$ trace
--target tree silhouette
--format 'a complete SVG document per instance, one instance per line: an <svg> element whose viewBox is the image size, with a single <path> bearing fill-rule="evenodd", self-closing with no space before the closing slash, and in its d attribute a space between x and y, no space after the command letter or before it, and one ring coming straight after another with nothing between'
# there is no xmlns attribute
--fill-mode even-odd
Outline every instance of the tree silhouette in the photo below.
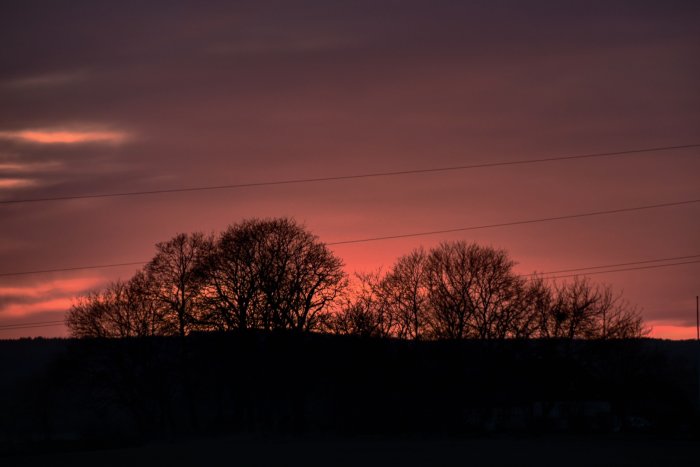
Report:
<svg viewBox="0 0 700 467"><path fill-rule="evenodd" d="M206 277L203 270L204 264L212 248L212 240L201 233L179 234L170 240L156 244L157 252L153 259L146 265L145 272L150 285L149 290L153 300L157 303L165 315L175 325L180 336L184 336L195 327L202 311L203 303L202 291L205 285Z"/></svg>
<svg viewBox="0 0 700 467"><path fill-rule="evenodd" d="M585 339L642 337L647 334L640 312L605 285L594 285L587 279L578 279L564 284L549 283L539 276L527 279L516 274L513 269L515 263L504 250L461 242L445 242L427 252L421 248L401 257L386 274L359 275L361 286L353 291L332 322L331 330L338 333L383 336L388 335L404 339L457 339L551 338Z"/></svg>
<svg viewBox="0 0 700 467"><path fill-rule="evenodd" d="M385 290L382 286L382 279L379 271L374 273L356 274L353 286L342 298L342 303L336 313L329 317L325 324L328 331L338 334L347 335L355 335L365 337L378 337L382 338L394 336L395 332L394 316L389 307L386 298Z"/></svg>
<svg viewBox="0 0 700 467"><path fill-rule="evenodd" d="M206 293L207 309L203 318L206 323L220 330L243 330L259 327L260 310L262 303L260 284L259 257L263 254L255 249L262 247L262 242L255 236L261 232L248 221L241 224L229 226L215 243L205 262L207 291Z"/></svg>
<svg viewBox="0 0 700 467"><path fill-rule="evenodd" d="M528 280L514 273L514 262L504 250L461 241L444 242L428 251L418 248L399 258L386 273L357 274L351 288L340 260L315 236L290 218L246 220L230 226L216 239L198 233L177 235L168 241L157 244L157 253L147 266L129 281L112 283L102 291L80 296L67 315L66 322L74 337L123 337L176 334L183 337L193 330L262 330L329 331L334 333L416 340L426 339L583 338L588 339L633 338L648 335L639 310L614 293L609 285L594 285L586 277L559 284L535 275Z"/></svg>
<svg viewBox="0 0 700 467"><path fill-rule="evenodd" d="M516 275L513 271L514 262L510 259L505 251L459 241L441 244L430 252L426 267L426 277L429 299L433 307L433 329L436 337L453 339L466 337L485 339L519 336L523 334L522 325L528 321L524 319L529 313L528 295L526 281Z"/></svg>
<svg viewBox="0 0 700 467"><path fill-rule="evenodd" d="M139 272L128 282L117 281L110 284L103 290L98 292L93 292L78 298L69 311L66 318L66 324L73 337L138 337L171 334L174 329L170 325L156 303L150 299L146 277L143 272Z"/></svg>
<svg viewBox="0 0 700 467"><path fill-rule="evenodd" d="M421 247L411 253L399 258L380 284L381 295L395 322L395 333L398 338L417 340L424 338L429 327L431 316L431 307L426 279L426 271L427 255Z"/></svg>
<svg viewBox="0 0 700 467"><path fill-rule="evenodd" d="M312 330L318 328L320 315L333 303L347 283L342 261L314 236L290 218L265 220L251 219L229 227L221 236L208 262L208 280L213 292L210 299L216 305L209 310L209 319L225 329L245 329L253 327L267 330L276 329Z"/></svg>
<svg viewBox="0 0 700 467"><path fill-rule="evenodd" d="M615 295L609 285L593 285L589 279L576 277L573 281L553 286L550 290L549 305L544 309L540 319L540 336L556 338L628 338L641 337L649 333L644 326L640 311L622 299L621 295Z"/></svg>
<svg viewBox="0 0 700 467"><path fill-rule="evenodd" d="M91 292L78 298L67 313L65 323L69 330L71 335L78 338L87 337L120 337L120 333L111 326L110 312L105 293L106 292Z"/></svg>

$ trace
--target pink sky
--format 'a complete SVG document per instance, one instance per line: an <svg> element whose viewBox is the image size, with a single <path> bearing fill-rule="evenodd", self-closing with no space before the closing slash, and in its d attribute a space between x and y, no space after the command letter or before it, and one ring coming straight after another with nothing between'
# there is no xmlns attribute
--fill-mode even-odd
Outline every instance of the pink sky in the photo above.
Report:
<svg viewBox="0 0 700 467"><path fill-rule="evenodd" d="M0 201L7 200L214 185L414 169L696 143L700 126L700 43L697 39L698 6L692 2L595 4L572 2L499 3L499 7L448 2L435 5L418 2L314 2L284 3L199 4L106 6L84 1L78 15L47 4L37 10L17 2L0 19L5 44L0 55ZM180 194L0 205L0 273L148 260L155 244L179 232L216 231L247 217L293 216L326 242L463 227L699 198L700 154L697 148L608 158L393 177ZM464 239L507 249L517 262L520 274L700 254L698 204L599 217L333 247L350 272L388 266L401 254L445 240ZM597 275L642 309L657 338L694 338L695 297L700 291L700 264ZM0 278L0 325L61 319L73 296L134 272L134 267ZM64 335L61 326L1 332L0 337Z"/></svg>

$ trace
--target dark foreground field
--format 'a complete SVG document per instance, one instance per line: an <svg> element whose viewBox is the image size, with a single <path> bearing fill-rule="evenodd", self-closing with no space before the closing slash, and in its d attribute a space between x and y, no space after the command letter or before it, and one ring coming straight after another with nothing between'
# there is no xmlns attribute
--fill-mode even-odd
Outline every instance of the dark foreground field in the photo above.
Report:
<svg viewBox="0 0 700 467"><path fill-rule="evenodd" d="M197 334L186 339L160 338L120 340L42 340L0 341L0 465L188 465L223 461L230 465L691 465L699 446L698 343L651 340L609 341L526 340L413 342L310 334Z"/></svg>
<svg viewBox="0 0 700 467"><path fill-rule="evenodd" d="M360 467L387 466L518 466L522 465L543 466L697 466L699 442L688 438L663 438L644 436L574 436L570 435L471 437L446 436L400 437L375 436L335 437L320 435L264 437L231 436L192 440L184 442L162 442L126 449L63 453L3 458L1 464L9 466L114 466L143 465L191 466L198 465L262 466L356 466Z"/></svg>

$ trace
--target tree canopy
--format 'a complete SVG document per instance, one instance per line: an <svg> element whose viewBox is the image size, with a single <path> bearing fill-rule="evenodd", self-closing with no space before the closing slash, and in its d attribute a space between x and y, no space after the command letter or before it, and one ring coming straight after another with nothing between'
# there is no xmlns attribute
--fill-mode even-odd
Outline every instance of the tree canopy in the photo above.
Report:
<svg viewBox="0 0 700 467"><path fill-rule="evenodd" d="M575 338L628 338L645 336L647 332L639 310L614 293L610 286L595 284L585 277L562 283L548 281L539 276L523 277L514 272L515 263L504 250L462 241L444 242L429 250L418 248L401 257L386 272L359 273L350 281L341 260L323 242L291 218L249 219L230 226L217 236L207 236L201 233L179 234L168 241L157 244L155 257L128 282L119 281L77 299L65 320L74 337L128 337L152 335L186 335L194 331L245 331L249 329L311 331L417 340L432 339Z"/></svg>

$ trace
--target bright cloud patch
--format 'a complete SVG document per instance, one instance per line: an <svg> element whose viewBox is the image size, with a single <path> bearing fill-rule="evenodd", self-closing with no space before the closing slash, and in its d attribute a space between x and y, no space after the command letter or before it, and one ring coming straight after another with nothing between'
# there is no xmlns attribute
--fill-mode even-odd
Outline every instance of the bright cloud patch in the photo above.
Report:
<svg viewBox="0 0 700 467"><path fill-rule="evenodd" d="M100 277L90 277L86 278L64 279L49 281L34 285L26 286L0 286L0 295L23 295L35 297L43 296L48 293L62 292L68 294L72 294L91 289L104 282L104 279Z"/></svg>
<svg viewBox="0 0 700 467"><path fill-rule="evenodd" d="M27 316L41 312L64 311L69 309L76 296L91 290L104 283L104 279L100 277L87 277L82 278L54 280L32 285L22 286L0 286L0 319Z"/></svg>
<svg viewBox="0 0 700 467"><path fill-rule="evenodd" d="M0 190L7 189L11 189L27 187L35 185L36 183L35 181L30 179L10 178L4 179L0 177Z"/></svg>
<svg viewBox="0 0 700 467"><path fill-rule="evenodd" d="M0 174L4 172L7 173L21 173L45 171L55 170L61 168L63 164L59 162L31 163L7 162L6 163L0 162Z"/></svg>
<svg viewBox="0 0 700 467"><path fill-rule="evenodd" d="M62 297L44 300L41 300L27 304L19 303L7 305L2 312L2 317L9 318L14 318L22 316L28 316L39 313L48 312L64 312L69 310L74 301L73 297Z"/></svg>
<svg viewBox="0 0 700 467"><path fill-rule="evenodd" d="M0 132L0 138L40 144L61 144L100 143L119 143L124 142L127 138L127 134L122 132L112 131L93 131L51 130L37 129L35 130L28 130Z"/></svg>

